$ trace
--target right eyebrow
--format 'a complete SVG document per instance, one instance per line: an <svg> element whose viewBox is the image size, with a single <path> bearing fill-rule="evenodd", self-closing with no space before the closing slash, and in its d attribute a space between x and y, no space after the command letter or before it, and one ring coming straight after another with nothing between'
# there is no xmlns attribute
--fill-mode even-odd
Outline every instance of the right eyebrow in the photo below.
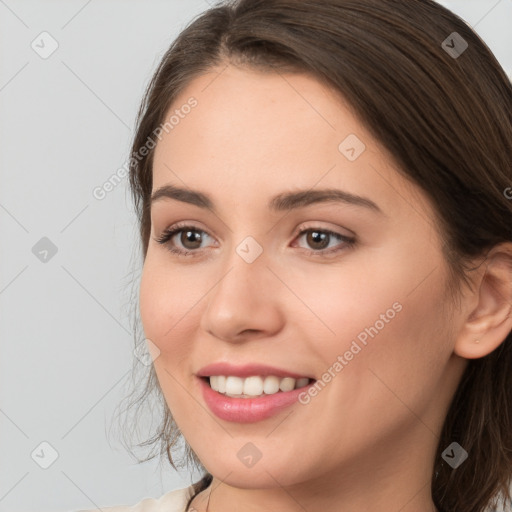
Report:
<svg viewBox="0 0 512 512"><path fill-rule="evenodd" d="M154 203L163 199L170 199L179 201L194 205L206 209L215 210L213 203L209 196L201 192L183 188L172 185L166 185L159 188L151 195L151 205Z"/></svg>

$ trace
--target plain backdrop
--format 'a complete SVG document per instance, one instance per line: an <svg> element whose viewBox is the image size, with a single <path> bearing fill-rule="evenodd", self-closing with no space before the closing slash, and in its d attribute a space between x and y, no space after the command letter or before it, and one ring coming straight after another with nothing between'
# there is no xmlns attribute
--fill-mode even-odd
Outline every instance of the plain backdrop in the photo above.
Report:
<svg viewBox="0 0 512 512"><path fill-rule="evenodd" d="M125 178L101 200L92 193L122 167L127 158L139 102L152 73L165 50L185 25L210 5L204 0L68 0L64 1L0 0L0 227L1 231L0 258L0 512L58 512L138 502L190 484L195 477L153 461L139 466L110 431L116 407L131 388L129 380L134 359L130 300L133 281L140 276L137 226ZM441 2L463 17L486 41L511 77L512 73L512 0L449 0Z"/></svg>

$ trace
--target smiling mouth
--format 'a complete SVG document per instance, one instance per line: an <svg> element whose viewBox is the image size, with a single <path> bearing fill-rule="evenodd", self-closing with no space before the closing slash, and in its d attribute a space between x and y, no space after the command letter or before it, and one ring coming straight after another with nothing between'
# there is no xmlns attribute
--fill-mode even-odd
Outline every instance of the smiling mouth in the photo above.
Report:
<svg viewBox="0 0 512 512"><path fill-rule="evenodd" d="M223 395L234 398L256 398L290 391L308 386L316 380L307 377L297 378L285 377L283 378L271 375L263 376L252 376L244 378L235 376L213 375L214 376L200 377L213 390Z"/></svg>

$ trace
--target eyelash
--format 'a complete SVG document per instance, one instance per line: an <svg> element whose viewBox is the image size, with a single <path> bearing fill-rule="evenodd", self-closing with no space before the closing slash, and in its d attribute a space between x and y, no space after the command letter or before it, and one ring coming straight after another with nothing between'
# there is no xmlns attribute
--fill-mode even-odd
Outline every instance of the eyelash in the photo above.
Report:
<svg viewBox="0 0 512 512"><path fill-rule="evenodd" d="M187 257L189 256L196 257L200 251L199 249L191 251L187 251L175 248L169 243L175 235L184 231L192 231L209 235L206 231L199 229L195 226L184 224L176 224L176 225L166 229L161 236L154 239L158 244L166 245L169 251L181 257ZM315 232L325 234L337 238L344 243L341 248L336 248L317 250L312 250L302 249L310 256L322 257L348 249L352 248L356 242L355 238L348 237L332 231L324 229L308 228L298 232L296 238L310 232Z"/></svg>

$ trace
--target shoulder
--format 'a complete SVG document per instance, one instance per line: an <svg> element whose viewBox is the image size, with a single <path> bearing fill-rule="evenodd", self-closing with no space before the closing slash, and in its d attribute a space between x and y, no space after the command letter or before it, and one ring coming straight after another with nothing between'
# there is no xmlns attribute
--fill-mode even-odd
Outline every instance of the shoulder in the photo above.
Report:
<svg viewBox="0 0 512 512"><path fill-rule="evenodd" d="M154 498L146 498L134 505L128 506L103 507L95 509L75 511L78 512L99 512L100 510L103 512L184 512L187 502L193 494L193 486L187 487L171 491L156 499Z"/></svg>

